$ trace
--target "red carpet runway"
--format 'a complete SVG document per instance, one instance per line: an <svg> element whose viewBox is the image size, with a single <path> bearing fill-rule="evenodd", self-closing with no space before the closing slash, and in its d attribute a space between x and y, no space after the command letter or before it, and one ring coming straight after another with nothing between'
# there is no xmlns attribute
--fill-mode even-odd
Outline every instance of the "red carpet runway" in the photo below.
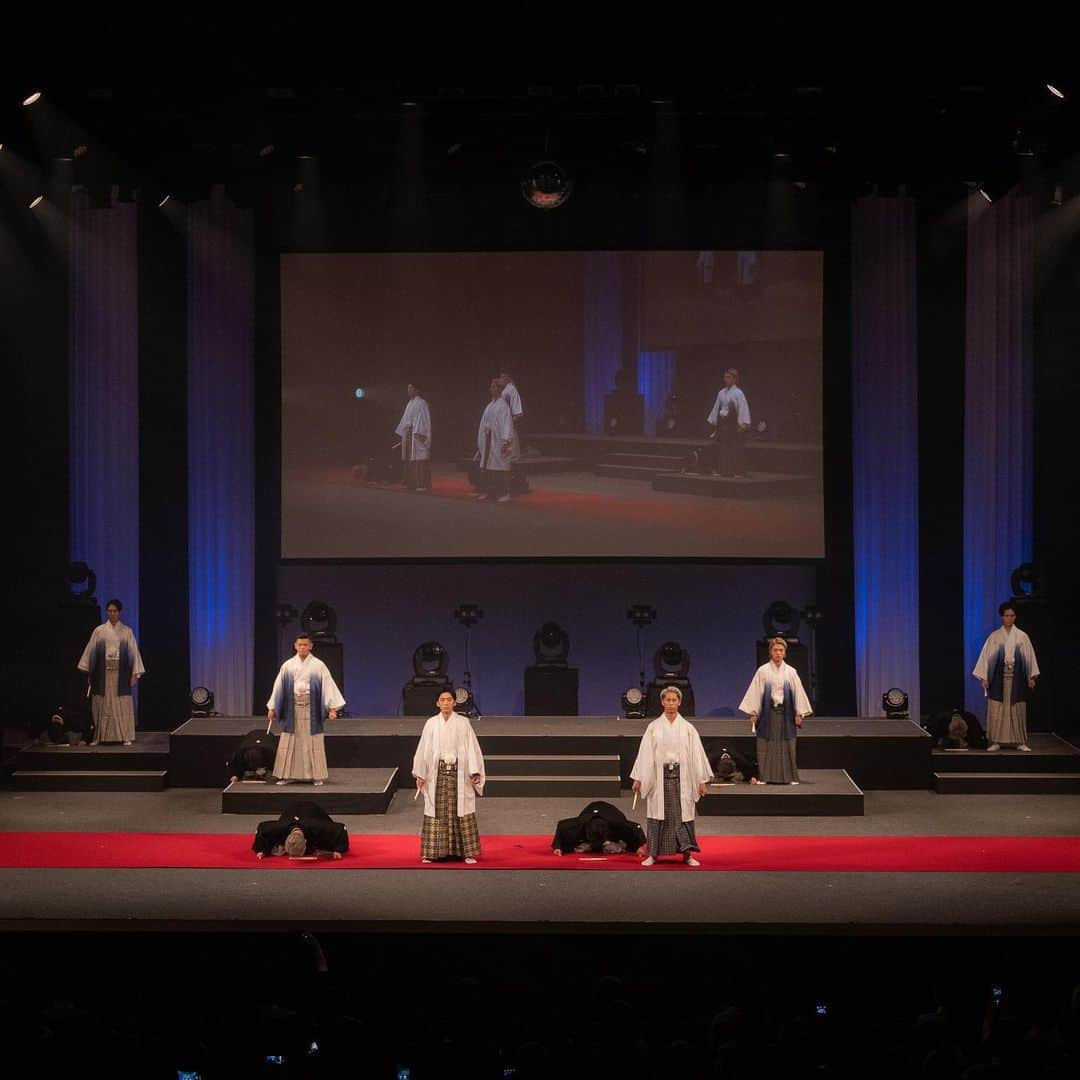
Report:
<svg viewBox="0 0 1080 1080"><path fill-rule="evenodd" d="M483 856L474 867L459 862L421 865L418 836L357 834L353 839L353 849L340 860L256 859L251 850L251 834L60 832L0 833L0 868L78 868L339 869L425 869L621 870L641 872L636 856L568 855L556 858L549 848L550 836L494 835L482 836ZM1002 837L724 836L701 838L701 871L898 872L1080 873L1080 837ZM659 861L653 869L690 872L677 858Z"/></svg>

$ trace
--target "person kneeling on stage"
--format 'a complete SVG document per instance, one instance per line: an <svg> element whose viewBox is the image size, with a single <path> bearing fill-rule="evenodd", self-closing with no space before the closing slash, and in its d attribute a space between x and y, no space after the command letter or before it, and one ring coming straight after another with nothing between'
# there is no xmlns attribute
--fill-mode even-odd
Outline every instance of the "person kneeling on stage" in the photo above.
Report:
<svg viewBox="0 0 1080 1080"><path fill-rule="evenodd" d="M417 789L424 796L424 814L421 838L421 861L425 863L455 857L473 865L480 854L480 840L475 816L476 794L482 794L485 781L484 761L479 743L468 719L454 711L455 697L448 691L443 691L436 700L440 711L426 722L414 757L412 770Z"/></svg>
<svg viewBox="0 0 1080 1080"><path fill-rule="evenodd" d="M258 781L267 782L271 780L278 740L272 735L261 729L255 729L245 735L227 763L231 783L242 781Z"/></svg>
<svg viewBox="0 0 1080 1080"><path fill-rule="evenodd" d="M293 858L324 856L340 859L349 849L349 840L346 827L343 823L335 822L323 808L313 801L295 801L277 819L262 822L258 825L252 847L259 859L269 855L286 855Z"/></svg>
<svg viewBox="0 0 1080 1080"><path fill-rule="evenodd" d="M646 844L646 837L643 829L638 823L630 821L618 808L604 801L597 801L589 804L575 817L558 821L552 843L556 856L571 852L579 854L589 852L613 855L637 851Z"/></svg>
<svg viewBox="0 0 1080 1080"><path fill-rule="evenodd" d="M631 774L633 791L646 797L648 855L641 865L652 866L657 857L681 853L688 866L700 866L693 853L700 851L695 834L695 804L707 791L707 783L712 774L699 734L677 711L682 700L681 690L670 685L660 693L664 713L646 727Z"/></svg>
<svg viewBox="0 0 1080 1080"><path fill-rule="evenodd" d="M796 757L796 743L798 731L811 707L797 671L785 662L787 644L782 638L776 637L770 643L770 661L758 668L739 708L750 716L752 728L757 737L757 753L761 768L761 778L767 783L800 784Z"/></svg>
<svg viewBox="0 0 1080 1080"><path fill-rule="evenodd" d="M722 783L733 783L746 782L756 785L765 783L760 778L758 763L735 750L723 747L713 763L713 772L716 780Z"/></svg>

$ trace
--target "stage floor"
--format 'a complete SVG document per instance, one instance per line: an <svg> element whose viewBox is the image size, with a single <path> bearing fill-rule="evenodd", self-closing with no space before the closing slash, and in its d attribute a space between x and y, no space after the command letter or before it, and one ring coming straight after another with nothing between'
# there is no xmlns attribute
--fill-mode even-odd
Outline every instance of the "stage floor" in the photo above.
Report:
<svg viewBox="0 0 1080 1080"><path fill-rule="evenodd" d="M557 870L490 870L480 874L431 867L408 870L315 870L305 878L306 866L270 871L253 859L249 870L0 869L0 929L281 929L294 928L522 932L618 931L905 933L1077 933L1080 929L1080 882L1074 873L938 873L730 872L594 873ZM929 791L866 791L864 818L699 817L701 836L920 836L995 836L1076 837L1080 832L1076 796L941 796ZM259 816L221 814L221 790L173 789L163 792L0 792L0 817L5 831L232 833L254 828ZM548 833L558 819L580 811L581 799L484 798L477 809L481 834ZM342 815L356 846L366 833L419 834L421 808L399 790L386 815ZM630 815L630 796L612 800Z"/></svg>

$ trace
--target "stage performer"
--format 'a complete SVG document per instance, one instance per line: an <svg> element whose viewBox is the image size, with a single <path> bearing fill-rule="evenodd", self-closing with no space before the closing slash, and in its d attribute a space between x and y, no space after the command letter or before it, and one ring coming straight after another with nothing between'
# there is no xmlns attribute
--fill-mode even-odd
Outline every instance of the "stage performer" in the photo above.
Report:
<svg viewBox="0 0 1080 1080"><path fill-rule="evenodd" d="M421 492L429 491L431 484L430 452L431 448L431 419L429 406L420 393L419 385L411 381L407 386L408 401L395 432L401 439L402 482L406 487Z"/></svg>
<svg viewBox="0 0 1080 1080"><path fill-rule="evenodd" d="M478 740L468 719L454 711L455 697L450 691L444 691L437 698L439 712L426 722L414 757L412 770L417 788L424 796L424 814L421 838L421 861L427 863L452 857L463 858L466 863L475 864L480 854L480 840L475 814L476 794L482 794L485 781L484 761Z"/></svg>
<svg viewBox="0 0 1080 1080"><path fill-rule="evenodd" d="M1027 740L1027 703L1040 673L1032 643L1028 635L1015 625L1016 611L1011 601L1005 601L998 608L1002 626L990 634L984 643L972 674L979 679L987 698L987 752L996 752L1004 745L1011 745L1024 752L1031 752Z"/></svg>
<svg viewBox="0 0 1080 1080"><path fill-rule="evenodd" d="M785 662L787 646L783 638L774 638L770 643L770 660L758 668L740 705L740 710L750 715L752 729L757 735L756 747L761 779L767 783L799 784L799 776L796 759L797 732L812 710L797 671Z"/></svg>
<svg viewBox="0 0 1080 1080"><path fill-rule="evenodd" d="M325 663L311 654L313 644L310 635L301 633L294 642L295 655L281 666L267 705L267 715L270 722L277 720L282 730L273 769L279 785L295 780L312 781L315 786L321 786L328 776L324 742L324 721L336 719L338 710L345 706L345 701Z"/></svg>
<svg viewBox="0 0 1080 1080"><path fill-rule="evenodd" d="M499 373L499 381L503 398L509 406L513 425L513 435L511 451L511 466L510 485L512 493L519 494L527 493L529 489L528 482L519 465L522 454L521 438L524 430L524 411L520 393L514 382L511 374L504 369Z"/></svg>
<svg viewBox="0 0 1080 1080"><path fill-rule="evenodd" d="M560 820L557 825L552 842L554 854L591 852L608 854L635 853L646 844L646 835L638 823L630 821L616 806L604 801L596 801L587 805L578 816Z"/></svg>
<svg viewBox="0 0 1080 1080"><path fill-rule="evenodd" d="M747 782L754 785L765 783L761 780L757 761L749 758L737 751L723 746L713 762L713 772L717 780L731 783L742 782Z"/></svg>
<svg viewBox="0 0 1080 1080"><path fill-rule="evenodd" d="M115 598L108 601L106 607L107 621L94 629L78 663L78 670L89 673L92 717L95 731L90 745L121 742L126 746L132 744L135 738L135 717L132 691L145 671L134 633L129 626L120 621L122 602Z"/></svg>
<svg viewBox="0 0 1080 1080"><path fill-rule="evenodd" d="M230 782L235 783L242 780L251 781L269 781L272 775L278 741L275 737L262 729L255 729L245 735L226 764L230 774Z"/></svg>
<svg viewBox="0 0 1080 1080"><path fill-rule="evenodd" d="M349 850L349 840L346 826L333 820L325 810L314 801L295 801L277 819L260 822L257 827L252 848L259 860L268 855L286 855L296 858L323 855L338 859Z"/></svg>
<svg viewBox="0 0 1080 1080"><path fill-rule="evenodd" d="M745 394L737 385L739 373L736 368L728 368L723 374L723 386L718 392L707 422L714 430L710 437L714 441L706 458L711 462L712 470L723 476L745 477L745 438L751 424L750 410Z"/></svg>
<svg viewBox="0 0 1080 1080"><path fill-rule="evenodd" d="M511 410L505 399L498 379L493 379L489 386L490 401L483 412L478 431L477 450L474 460L479 463L481 494L488 500L502 503L510 501L509 480L512 458L514 431Z"/></svg>
<svg viewBox="0 0 1080 1080"><path fill-rule="evenodd" d="M670 685L661 692L663 714L649 724L643 735L631 774L633 791L646 797L648 857L642 861L642 866L652 866L658 857L681 853L687 865L695 867L701 865L692 853L700 851L695 834L695 803L706 793L711 771L698 731L678 712L682 699L681 690Z"/></svg>

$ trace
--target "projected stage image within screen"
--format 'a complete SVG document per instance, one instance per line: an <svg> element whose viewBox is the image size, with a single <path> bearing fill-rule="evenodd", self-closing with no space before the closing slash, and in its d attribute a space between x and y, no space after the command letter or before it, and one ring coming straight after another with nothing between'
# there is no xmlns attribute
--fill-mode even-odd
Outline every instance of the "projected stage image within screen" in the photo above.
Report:
<svg viewBox="0 0 1080 1080"><path fill-rule="evenodd" d="M685 557L810 558L824 556L821 421L823 280L821 252L642 252L290 254L281 257L282 349L282 558Z"/></svg>

